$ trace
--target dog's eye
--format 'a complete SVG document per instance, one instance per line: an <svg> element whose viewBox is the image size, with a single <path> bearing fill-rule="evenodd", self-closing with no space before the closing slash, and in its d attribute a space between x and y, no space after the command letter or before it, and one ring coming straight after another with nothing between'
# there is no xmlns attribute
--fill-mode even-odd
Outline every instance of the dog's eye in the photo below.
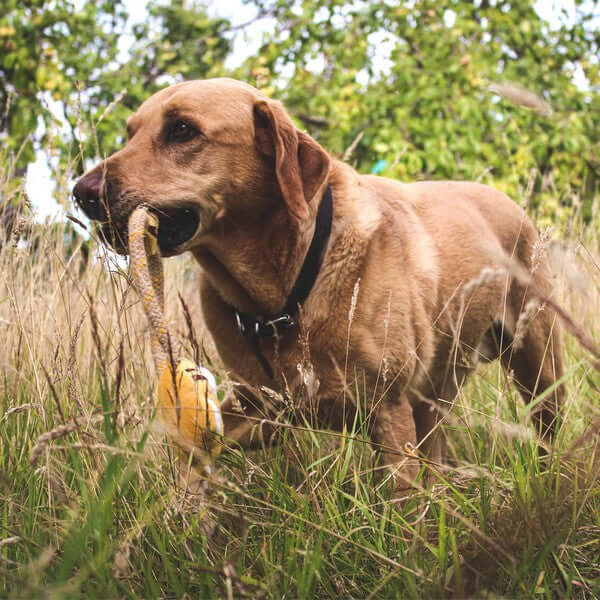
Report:
<svg viewBox="0 0 600 600"><path fill-rule="evenodd" d="M183 120L178 120L169 126L167 133L167 140L170 142L183 142L191 140L199 134L199 131L189 123Z"/></svg>

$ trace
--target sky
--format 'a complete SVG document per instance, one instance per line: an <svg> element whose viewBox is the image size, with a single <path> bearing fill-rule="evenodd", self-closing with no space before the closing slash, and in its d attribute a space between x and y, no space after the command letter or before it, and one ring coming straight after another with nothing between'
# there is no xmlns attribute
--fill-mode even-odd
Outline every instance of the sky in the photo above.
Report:
<svg viewBox="0 0 600 600"><path fill-rule="evenodd" d="M26 181L26 191L36 213L36 219L42 221L46 220L63 219L65 214L64 208L60 207L52 197L54 186L53 175L43 151L36 154L36 161L29 166ZM262 35L270 26L264 20L251 24L245 31L245 36L238 36L231 56L228 60L228 66L232 66L243 61L246 56L256 50L259 46ZM210 15L228 17L234 25L246 23L254 17L256 11L254 7L243 4L241 0L215 0L207 2ZM566 20L571 21L575 19L575 0L537 0L536 7L539 14L553 26L558 26L565 16L561 11L566 11ZM130 16L128 24L143 21L146 13L144 0L124 0ZM128 42L128 36L123 36L121 50L126 57Z"/></svg>

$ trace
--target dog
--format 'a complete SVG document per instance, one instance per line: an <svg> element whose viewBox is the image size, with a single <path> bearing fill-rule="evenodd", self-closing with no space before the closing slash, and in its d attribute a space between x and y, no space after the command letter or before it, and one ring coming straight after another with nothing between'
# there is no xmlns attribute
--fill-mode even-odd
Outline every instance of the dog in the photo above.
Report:
<svg viewBox="0 0 600 600"><path fill-rule="evenodd" d="M352 424L359 409L368 418L369 436L393 475L396 492L407 491L418 474L423 455L436 464L444 459L444 441L439 425L463 383L479 361L500 358L506 370L511 370L526 404L551 387L536 407L533 420L542 437L551 438L564 395L560 332L554 310L541 306L513 341L520 315L537 301L533 289L552 294L552 279L535 228L522 209L506 195L482 184L465 182L401 182L362 173L332 156L293 123L282 105L243 82L222 78L180 83L162 90L145 101L127 123L128 140L124 147L82 176L74 187L74 198L89 218L100 222L101 236L119 252L127 253L127 221L134 208L144 203L160 217L159 244L164 257L191 251L201 268L200 289L203 316L223 363L239 386L222 404L225 436L248 448L271 439L277 427L268 410L278 410L276 395L265 396L260 389L288 390L298 413L338 431ZM528 271L529 283L512 275L506 257Z"/></svg>

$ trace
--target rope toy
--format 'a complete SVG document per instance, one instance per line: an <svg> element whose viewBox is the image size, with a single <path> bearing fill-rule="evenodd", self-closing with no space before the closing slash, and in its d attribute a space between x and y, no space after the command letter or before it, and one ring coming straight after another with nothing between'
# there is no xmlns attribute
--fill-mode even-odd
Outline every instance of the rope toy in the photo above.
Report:
<svg viewBox="0 0 600 600"><path fill-rule="evenodd" d="M188 359L178 359L182 349L179 343L175 346L169 333L164 313L164 277L158 242L159 219L146 207L141 205L130 215L128 226L130 262L133 281L141 298L143 308L152 329L152 350L158 381L157 393L159 417L180 446L194 454L204 466L209 466L212 459L220 453L219 436L223 435L223 421L217 398L215 378L210 371Z"/></svg>

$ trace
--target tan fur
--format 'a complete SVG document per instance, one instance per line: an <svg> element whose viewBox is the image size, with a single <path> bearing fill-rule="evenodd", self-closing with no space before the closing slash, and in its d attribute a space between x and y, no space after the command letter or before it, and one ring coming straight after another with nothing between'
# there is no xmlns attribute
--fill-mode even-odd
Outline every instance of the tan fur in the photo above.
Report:
<svg viewBox="0 0 600 600"><path fill-rule="evenodd" d="M395 482L398 491L408 486L419 468L413 448L418 447L436 461L442 460L443 443L435 425L476 363L478 347L499 355L491 324L498 320L512 331L530 296L525 288L496 267L507 253L529 268L537 233L525 214L508 196L476 183L432 182L404 184L380 177L362 175L326 153L313 139L295 128L282 106L248 85L227 79L186 82L160 91L144 103L128 123L132 137L125 147L80 180L80 190L101 172L116 192L104 194L114 226L119 229L134 207L143 201L156 208L194 205L202 219L199 231L176 251L191 250L202 268L200 285L204 317L222 359L234 379L244 384L224 404L226 435L247 446L270 437L273 427L260 421L279 409L274 399L258 392L261 386L290 390L299 410L323 425L339 429L352 423L358 400L367 409L373 441L380 445L384 464L402 467ZM231 307L258 315L278 316L299 272L312 237L316 212L327 182L335 199L332 232L321 271L300 313L298 325L281 335L279 341L262 340L262 351L275 370L275 380L271 382L236 326ZM554 313L546 308L535 315L518 350L505 349L503 356L527 402L562 376L560 341ZM203 136L182 144L167 144L162 137L165 122L174 115L193 123ZM564 391L560 386L539 406L538 422L542 434L550 433ZM532 272L536 286L550 293L549 271L544 261ZM311 391L299 393L312 371ZM238 400L245 412L235 413ZM362 397L355 398L356 380ZM356 302L350 323L353 293Z"/></svg>

